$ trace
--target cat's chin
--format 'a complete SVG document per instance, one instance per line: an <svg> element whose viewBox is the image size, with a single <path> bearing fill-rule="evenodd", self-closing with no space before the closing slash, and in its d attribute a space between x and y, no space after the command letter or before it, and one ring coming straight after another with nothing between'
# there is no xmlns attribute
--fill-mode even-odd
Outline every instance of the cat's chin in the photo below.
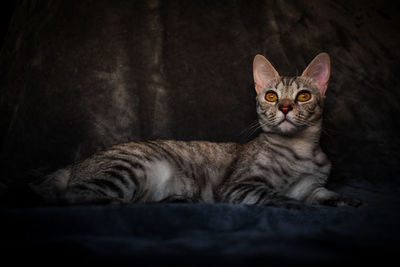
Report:
<svg viewBox="0 0 400 267"><path fill-rule="evenodd" d="M294 124L287 120L283 120L276 128L276 129L279 134L286 135L292 135L296 133L298 129Z"/></svg>
<svg viewBox="0 0 400 267"><path fill-rule="evenodd" d="M263 125L262 130L266 133L276 134L286 136L292 136L296 134L299 130L297 126L296 126L292 123L286 120L281 121L278 125L272 126Z"/></svg>

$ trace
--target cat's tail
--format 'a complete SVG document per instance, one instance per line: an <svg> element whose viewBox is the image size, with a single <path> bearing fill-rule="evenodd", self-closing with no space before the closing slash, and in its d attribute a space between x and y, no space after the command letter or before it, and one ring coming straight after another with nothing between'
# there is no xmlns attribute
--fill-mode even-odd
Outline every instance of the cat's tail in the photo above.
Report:
<svg viewBox="0 0 400 267"><path fill-rule="evenodd" d="M71 173L71 169L68 167L59 170L44 177L29 184L29 188L43 201L48 204L59 204L61 196L65 191L67 189L68 183L70 179Z"/></svg>

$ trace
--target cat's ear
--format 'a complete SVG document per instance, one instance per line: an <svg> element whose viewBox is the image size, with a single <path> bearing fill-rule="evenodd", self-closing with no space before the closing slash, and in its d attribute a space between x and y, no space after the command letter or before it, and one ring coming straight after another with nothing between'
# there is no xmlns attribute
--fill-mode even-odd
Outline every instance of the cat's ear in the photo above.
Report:
<svg viewBox="0 0 400 267"><path fill-rule="evenodd" d="M330 75L330 58L328 54L326 53L320 53L315 57L307 67L302 74L302 78L303 77L311 78L317 86L323 96L324 96L327 89Z"/></svg>
<svg viewBox="0 0 400 267"><path fill-rule="evenodd" d="M279 77L278 73L272 65L264 56L260 55L256 55L253 62L253 73L255 85L255 88L258 95L262 89L266 87L267 85L271 80Z"/></svg>

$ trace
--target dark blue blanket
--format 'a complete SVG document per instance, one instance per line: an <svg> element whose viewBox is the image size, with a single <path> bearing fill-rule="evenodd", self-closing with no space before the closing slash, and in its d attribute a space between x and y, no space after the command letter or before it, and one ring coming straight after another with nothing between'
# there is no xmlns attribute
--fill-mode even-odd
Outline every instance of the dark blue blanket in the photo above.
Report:
<svg viewBox="0 0 400 267"><path fill-rule="evenodd" d="M1 250L3 255L10 257L15 261L27 261L31 263L69 263L87 262L99 265L131 264L161 265L190 265L203 266L221 264L228 264L232 266L255 265L259 264L263 266L321 264L386 262L396 257L396 246L400 240L398 207L400 200L397 196L400 190L394 188L379 188L375 185L364 182L355 182L339 189L344 192L363 199L364 203L360 208L342 207L315 207L302 210L290 210L270 207L221 204L164 204L142 205L15 208L2 208L1 213L3 227L1 227Z"/></svg>

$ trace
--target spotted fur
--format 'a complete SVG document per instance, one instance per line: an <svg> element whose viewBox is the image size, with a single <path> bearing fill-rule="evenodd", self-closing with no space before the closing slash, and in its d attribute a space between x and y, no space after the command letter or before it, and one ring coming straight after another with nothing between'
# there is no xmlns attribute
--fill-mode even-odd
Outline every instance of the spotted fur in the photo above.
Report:
<svg viewBox="0 0 400 267"><path fill-rule="evenodd" d="M359 201L340 195L324 188L332 165L319 146L325 85L322 79L326 79L323 67L330 67L328 54L318 55L300 77L281 77L264 57L257 55L254 62L254 74L257 94L256 105L260 126L263 131L259 136L247 144L225 143L215 143L203 141L194 141L190 142L163 140L124 143L111 147L77 163L68 166L51 174L41 181L34 184L32 188L50 202L73 204L116 203L152 203L176 201L203 202L211 203L218 202L287 206L294 201L300 201L308 204L349 205L358 205ZM297 94L305 90L311 94L311 99L305 102L296 101ZM277 93L277 101L269 103L264 96L269 92ZM285 115L281 108L283 104L290 111Z"/></svg>

